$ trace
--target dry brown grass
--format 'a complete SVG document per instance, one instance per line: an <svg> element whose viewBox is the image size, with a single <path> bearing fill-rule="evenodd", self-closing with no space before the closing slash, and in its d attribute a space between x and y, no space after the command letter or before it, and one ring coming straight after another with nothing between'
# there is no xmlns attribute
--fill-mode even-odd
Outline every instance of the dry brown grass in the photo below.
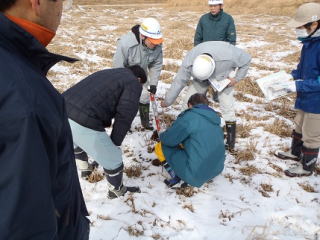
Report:
<svg viewBox="0 0 320 240"><path fill-rule="evenodd" d="M281 137L290 137L292 132L292 128L284 121L277 118L276 118L273 123L269 124L267 124L264 126L264 130L276 135L280 136Z"/></svg>
<svg viewBox="0 0 320 240"><path fill-rule="evenodd" d="M193 47L193 43L192 38L180 38L170 43L166 46L166 51L164 51L164 56L165 58L182 59L183 55L183 51L188 51L192 49Z"/></svg>
<svg viewBox="0 0 320 240"><path fill-rule="evenodd" d="M245 149L240 151L237 151L237 153L235 157L235 163L237 164L243 161L249 161L254 160L255 156L256 151L257 153L257 149L256 147L257 143L252 141L251 141L247 143Z"/></svg>
<svg viewBox="0 0 320 240"><path fill-rule="evenodd" d="M87 180L91 183L95 183L101 181L104 177L105 176L101 173L96 171L94 171L89 175Z"/></svg>
<svg viewBox="0 0 320 240"><path fill-rule="evenodd" d="M161 73L160 78L159 78L162 82L166 83L170 84L168 83L172 83L173 77L174 76L170 73L165 72Z"/></svg>
<svg viewBox="0 0 320 240"><path fill-rule="evenodd" d="M246 111L242 110L235 115L244 119L249 122L256 121L264 121L269 119L270 117L271 116L263 115L262 116L258 114L254 111L251 114L250 109L248 107ZM254 124L250 124L251 128L256 127L260 124L257 123L252 123Z"/></svg>
<svg viewBox="0 0 320 240"><path fill-rule="evenodd" d="M290 54L287 56L281 59L285 62L292 63L298 63L300 56L300 51L297 51L297 52Z"/></svg>
<svg viewBox="0 0 320 240"><path fill-rule="evenodd" d="M236 92L234 95L234 96L236 99L237 100L243 102L248 102L250 103L254 101L252 99L245 96L244 95L242 92Z"/></svg>
<svg viewBox="0 0 320 240"><path fill-rule="evenodd" d="M168 63L168 64L163 65L163 70L169 71L172 72L176 72L174 73L178 72L179 68L179 66L175 64Z"/></svg>
<svg viewBox="0 0 320 240"><path fill-rule="evenodd" d="M274 191L272 185L268 184L260 184L261 189L266 192L273 192Z"/></svg>
<svg viewBox="0 0 320 240"><path fill-rule="evenodd" d="M176 190L176 194L178 195L182 195L186 197L191 197L197 193L199 192L192 187L190 186L186 186L188 187L178 188Z"/></svg>
<svg viewBox="0 0 320 240"><path fill-rule="evenodd" d="M298 185L304 190L307 192L314 193L318 192L314 189L315 188L308 183L299 183Z"/></svg>
<svg viewBox="0 0 320 240"><path fill-rule="evenodd" d="M253 128L254 127L250 124L237 124L237 133L238 137L243 138L248 138L250 136L250 132Z"/></svg>
<svg viewBox="0 0 320 240"><path fill-rule="evenodd" d="M282 99L277 99L279 100L275 102L271 102L265 105L265 107L264 107L266 111L274 112L281 116L285 117L285 118L293 120L296 114L296 113L292 107L293 105L293 101L286 98L280 98Z"/></svg>
<svg viewBox="0 0 320 240"><path fill-rule="evenodd" d="M250 176L261 173L261 171L259 169L252 165L248 165L239 169L242 175Z"/></svg>
<svg viewBox="0 0 320 240"><path fill-rule="evenodd" d="M310 0L288 0L266 1L262 2L259 0L225 0L224 4L226 11L233 13L238 13L242 14L249 13L256 13L254 14L260 13L265 14L265 13L277 15L293 15L295 11L298 6L305 2L310 2ZM208 8L207 1L199 0L190 0L187 5L185 0L168 0L168 6L173 7L179 9L196 9L205 10ZM314 2L319 2L318 0L314 0Z"/></svg>
<svg viewBox="0 0 320 240"><path fill-rule="evenodd" d="M141 166L136 165L132 165L134 166L127 167L124 169L124 173L126 174L128 178L132 178L132 177L136 178L141 176L142 172Z"/></svg>
<svg viewBox="0 0 320 240"><path fill-rule="evenodd" d="M243 93L251 94L251 95L260 97L264 97L262 92L261 91L259 87L255 81L248 77L236 84L235 89L240 92Z"/></svg>

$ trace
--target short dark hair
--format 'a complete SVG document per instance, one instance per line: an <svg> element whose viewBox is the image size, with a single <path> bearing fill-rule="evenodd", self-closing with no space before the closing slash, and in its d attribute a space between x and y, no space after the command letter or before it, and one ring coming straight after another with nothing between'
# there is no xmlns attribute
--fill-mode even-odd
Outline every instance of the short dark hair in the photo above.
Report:
<svg viewBox="0 0 320 240"><path fill-rule="evenodd" d="M0 12L2 12L8 9L15 4L17 0L0 0Z"/></svg>
<svg viewBox="0 0 320 240"><path fill-rule="evenodd" d="M190 97L188 101L188 106L189 104L193 106L194 106L198 104L202 104L209 105L209 102L207 98L204 94L197 93L190 96Z"/></svg>
<svg viewBox="0 0 320 240"><path fill-rule="evenodd" d="M141 81L140 82L144 84L145 82L146 84L147 78L146 74L145 72L143 68L142 69L139 65L136 65L132 66L126 67L131 70L136 77L141 79Z"/></svg>

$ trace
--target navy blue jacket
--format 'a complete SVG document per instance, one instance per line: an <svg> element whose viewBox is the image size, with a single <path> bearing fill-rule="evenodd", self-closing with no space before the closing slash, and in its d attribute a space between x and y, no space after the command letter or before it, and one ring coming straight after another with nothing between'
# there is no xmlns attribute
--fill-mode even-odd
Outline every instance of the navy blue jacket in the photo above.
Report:
<svg viewBox="0 0 320 240"><path fill-rule="evenodd" d="M296 70L292 71L293 79L300 79L303 81L296 81L297 95L295 106L296 109L299 109L305 112L319 114L320 112L320 37L316 37L312 38L309 38L302 41L303 45L300 61Z"/></svg>
<svg viewBox="0 0 320 240"><path fill-rule="evenodd" d="M111 136L112 140L115 145L120 146L127 133L130 128L132 122L138 111L139 100L142 89L142 85L130 69L126 68L117 68L113 69L108 69L96 72L87 77L63 93L65 99L69 118L83 126L98 131L105 131L105 127L110 127L112 123L112 118L114 121Z"/></svg>
<svg viewBox="0 0 320 240"><path fill-rule="evenodd" d="M56 63L61 60L76 61L73 59L50 53L32 36L0 13L0 165L0 240L48 239L80 239L77 235L79 221L84 221L84 216L88 214L83 199L75 164L71 132L68 122L63 98L46 78L47 71Z"/></svg>

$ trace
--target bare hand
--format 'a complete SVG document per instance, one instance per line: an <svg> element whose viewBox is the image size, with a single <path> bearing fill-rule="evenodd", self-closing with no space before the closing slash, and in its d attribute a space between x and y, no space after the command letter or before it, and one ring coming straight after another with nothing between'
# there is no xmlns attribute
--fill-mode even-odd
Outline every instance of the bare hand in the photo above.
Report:
<svg viewBox="0 0 320 240"><path fill-rule="evenodd" d="M230 82L228 85L228 87L230 87L234 86L237 82L235 78L229 78Z"/></svg>

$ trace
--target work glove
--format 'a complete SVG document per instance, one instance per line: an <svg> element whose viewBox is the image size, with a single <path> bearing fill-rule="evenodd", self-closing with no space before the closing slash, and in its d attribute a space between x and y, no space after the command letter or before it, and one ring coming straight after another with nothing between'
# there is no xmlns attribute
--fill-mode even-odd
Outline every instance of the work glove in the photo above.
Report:
<svg viewBox="0 0 320 240"><path fill-rule="evenodd" d="M157 88L155 85L150 85L149 89L148 90L150 93L155 94L156 94Z"/></svg>

